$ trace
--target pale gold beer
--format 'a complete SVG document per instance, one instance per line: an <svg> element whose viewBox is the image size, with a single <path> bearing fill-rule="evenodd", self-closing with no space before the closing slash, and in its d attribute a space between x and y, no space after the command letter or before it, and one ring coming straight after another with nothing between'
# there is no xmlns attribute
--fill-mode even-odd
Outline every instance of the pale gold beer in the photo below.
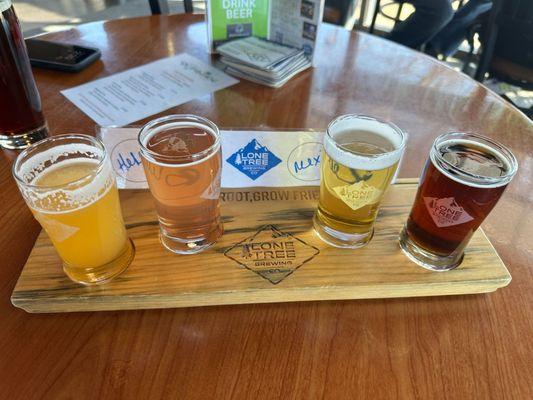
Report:
<svg viewBox="0 0 533 400"><path fill-rule="evenodd" d="M393 125L366 116L346 115L337 118L329 126L324 138L324 145L321 164L321 182L319 204L314 219L315 232L327 243L337 247L356 248L367 244L373 236L374 223L378 212L380 203L387 188L395 176L406 143L406 134Z"/></svg>

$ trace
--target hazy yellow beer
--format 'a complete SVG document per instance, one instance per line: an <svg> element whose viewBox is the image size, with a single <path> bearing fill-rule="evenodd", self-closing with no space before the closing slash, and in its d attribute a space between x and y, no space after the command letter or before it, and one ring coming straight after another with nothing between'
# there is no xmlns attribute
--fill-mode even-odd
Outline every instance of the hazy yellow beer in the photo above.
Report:
<svg viewBox="0 0 533 400"><path fill-rule="evenodd" d="M373 234L373 227L382 197L395 174L405 146L406 136L402 131L393 125L366 116L346 115L337 118L330 124L324 137L324 145L321 164L321 182L319 204L314 220L315 230L324 241L336 247L357 248L369 242Z"/></svg>
<svg viewBox="0 0 533 400"><path fill-rule="evenodd" d="M122 216L115 179L110 162L103 146L99 141L89 136L81 135L62 135L43 140L20 154L14 165L14 174L20 189L33 214L48 234L62 260L65 273L73 280L84 284L99 283L109 280L127 268L134 255L133 247L127 236Z"/></svg>

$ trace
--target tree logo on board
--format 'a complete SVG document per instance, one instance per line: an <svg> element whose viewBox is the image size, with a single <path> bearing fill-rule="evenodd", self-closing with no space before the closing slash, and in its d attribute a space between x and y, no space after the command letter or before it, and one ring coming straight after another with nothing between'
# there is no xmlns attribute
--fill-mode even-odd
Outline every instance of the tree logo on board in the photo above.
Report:
<svg viewBox="0 0 533 400"><path fill-rule="evenodd" d="M223 254L240 265L252 271L273 284L277 284L291 274L301 266L314 258L320 252L317 248L306 243L302 240L288 233L283 232L272 225L266 225L261 228L254 234L231 247Z"/></svg>

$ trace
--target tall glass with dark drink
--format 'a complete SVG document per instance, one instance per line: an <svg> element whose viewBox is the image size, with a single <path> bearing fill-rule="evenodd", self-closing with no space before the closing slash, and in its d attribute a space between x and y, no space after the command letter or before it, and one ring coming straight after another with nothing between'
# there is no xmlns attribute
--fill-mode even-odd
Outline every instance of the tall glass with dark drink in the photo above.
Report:
<svg viewBox="0 0 533 400"><path fill-rule="evenodd" d="M23 36L11 0L0 0L0 146L11 149L17 149L24 148L33 143L47 137L47 126L41 108L41 102L33 76Z"/></svg>
<svg viewBox="0 0 533 400"><path fill-rule="evenodd" d="M181 254L198 253L215 243L222 234L223 230L220 215L219 202L221 178L221 152L219 131L216 125L207 119L191 115L172 115L151 121L142 128L139 135L142 161L150 190L155 202L160 225L160 238L163 245L170 251Z"/></svg>
<svg viewBox="0 0 533 400"><path fill-rule="evenodd" d="M457 267L463 259L464 250L473 234L494 207L517 171L517 162L513 154L505 147L489 138L474 134L458 133L449 133L438 137L431 148L430 155L423 172L414 204L407 222L400 236L400 246L407 256L416 263L430 270L443 271Z"/></svg>

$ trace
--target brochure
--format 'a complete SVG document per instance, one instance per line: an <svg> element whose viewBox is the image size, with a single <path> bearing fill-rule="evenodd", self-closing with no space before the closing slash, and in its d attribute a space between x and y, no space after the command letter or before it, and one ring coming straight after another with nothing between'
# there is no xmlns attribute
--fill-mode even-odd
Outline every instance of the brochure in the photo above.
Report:
<svg viewBox="0 0 533 400"><path fill-rule="evenodd" d="M319 24L322 20L324 0L207 0L207 25L210 51L216 52L219 45L234 40L252 36L262 38L283 45L303 50L307 57L312 61Z"/></svg>
<svg viewBox="0 0 533 400"><path fill-rule="evenodd" d="M234 76L252 81L257 83L276 88L281 86L297 74L311 66L311 62L301 50L256 37L249 37L235 40L223 44L218 47L218 51L222 56L220 59L224 72Z"/></svg>

